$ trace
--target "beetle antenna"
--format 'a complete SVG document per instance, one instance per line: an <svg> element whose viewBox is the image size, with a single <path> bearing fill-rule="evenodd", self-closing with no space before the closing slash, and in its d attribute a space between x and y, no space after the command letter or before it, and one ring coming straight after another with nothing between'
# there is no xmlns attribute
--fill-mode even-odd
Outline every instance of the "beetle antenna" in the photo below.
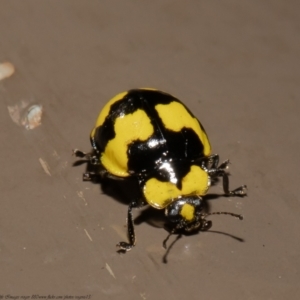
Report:
<svg viewBox="0 0 300 300"><path fill-rule="evenodd" d="M243 220L243 215L233 213L227 212L214 212L210 213L207 213L202 215L204 218L211 215L228 215L238 218L239 220Z"/></svg>

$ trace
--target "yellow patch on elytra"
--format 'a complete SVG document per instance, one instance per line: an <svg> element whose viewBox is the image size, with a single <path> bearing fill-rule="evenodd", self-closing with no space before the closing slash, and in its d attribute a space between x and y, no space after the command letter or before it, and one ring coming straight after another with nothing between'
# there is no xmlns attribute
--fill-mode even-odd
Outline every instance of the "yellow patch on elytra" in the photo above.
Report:
<svg viewBox="0 0 300 300"><path fill-rule="evenodd" d="M165 127L176 132L181 131L183 127L193 129L198 136L204 147L204 155L208 156L211 152L211 147L207 136L205 132L201 128L199 122L196 118L192 117L185 107L180 103L175 101L168 104L159 104L155 106L155 108L163 122Z"/></svg>
<svg viewBox="0 0 300 300"><path fill-rule="evenodd" d="M187 203L185 204L184 204L180 212L180 215L187 221L192 221L194 219L195 213L195 209L193 205Z"/></svg>
<svg viewBox="0 0 300 300"><path fill-rule="evenodd" d="M112 105L116 102L124 98L128 93L127 91L118 94L108 101L101 111L96 121L95 128L99 127L100 126L104 123L105 119L108 115ZM92 134L91 135L92 137Z"/></svg>
<svg viewBox="0 0 300 300"><path fill-rule="evenodd" d="M106 147L104 152L101 157L101 162L106 169L112 174L124 177L129 175L127 168L128 159L127 154L128 145L134 140L145 141L153 134L154 130L150 120L145 111L139 109L132 113L133 114L128 114L118 118L115 121L114 127L116 134L115 138L109 141Z"/></svg>
<svg viewBox="0 0 300 300"><path fill-rule="evenodd" d="M170 182L166 182L160 181L155 178L152 178L147 181L144 187L143 191L145 198L149 205L155 208L159 209L163 209L171 203L177 198L181 196L192 195L197 195L201 196L206 194L209 184L209 177L207 173L202 169L198 166L192 165L190 171L182 180L182 188L181 190L176 187L176 185Z"/></svg>

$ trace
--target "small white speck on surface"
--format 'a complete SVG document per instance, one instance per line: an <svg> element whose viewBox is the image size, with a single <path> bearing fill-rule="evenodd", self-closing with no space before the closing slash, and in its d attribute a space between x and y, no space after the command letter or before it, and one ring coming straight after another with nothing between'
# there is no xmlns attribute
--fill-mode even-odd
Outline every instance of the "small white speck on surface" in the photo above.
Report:
<svg viewBox="0 0 300 300"><path fill-rule="evenodd" d="M29 130L33 129L41 125L41 121L42 117L43 109L42 105L36 104L31 106L25 111L21 120L21 125L25 127L28 131Z"/></svg>
<svg viewBox="0 0 300 300"><path fill-rule="evenodd" d="M52 155L58 159L60 158L60 157L57 152L58 151L54 150L53 151Z"/></svg>
<svg viewBox="0 0 300 300"><path fill-rule="evenodd" d="M30 101L28 100L22 100L20 101L14 105L6 107L8 108L8 111L11 118L16 124L21 125L21 122L22 114L24 110L29 104Z"/></svg>
<svg viewBox="0 0 300 300"><path fill-rule="evenodd" d="M77 191L77 193L78 197L82 199L85 203L86 206L87 204L87 203L82 191Z"/></svg>
<svg viewBox="0 0 300 300"><path fill-rule="evenodd" d="M112 277L116 279L116 278L110 266L106 263L106 268L108 272L109 272Z"/></svg>
<svg viewBox="0 0 300 300"><path fill-rule="evenodd" d="M146 300L146 293L140 293L141 298L145 300Z"/></svg>
<svg viewBox="0 0 300 300"><path fill-rule="evenodd" d="M39 158L39 161L43 169L47 175L51 176L50 169L50 168L47 162L42 159L43 158Z"/></svg>
<svg viewBox="0 0 300 300"><path fill-rule="evenodd" d="M91 241L93 241L91 237L86 229L84 229L85 232L87 236L90 240Z"/></svg>
<svg viewBox="0 0 300 300"><path fill-rule="evenodd" d="M17 125L22 126L29 130L33 129L41 125L41 121L42 117L43 109L42 105L38 104L29 105L32 100L22 100L20 101L14 105L6 107L8 108L8 111L11 118Z"/></svg>
<svg viewBox="0 0 300 300"><path fill-rule="evenodd" d="M0 80L2 80L9 77L13 75L15 71L15 68L13 64L9 62L4 62L0 64Z"/></svg>

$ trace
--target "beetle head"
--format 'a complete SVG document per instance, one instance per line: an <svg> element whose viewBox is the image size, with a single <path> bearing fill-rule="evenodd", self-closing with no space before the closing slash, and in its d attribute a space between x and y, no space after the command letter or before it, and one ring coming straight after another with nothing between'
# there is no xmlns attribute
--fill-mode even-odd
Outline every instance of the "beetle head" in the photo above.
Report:
<svg viewBox="0 0 300 300"><path fill-rule="evenodd" d="M210 229L212 225L212 220L206 220L206 217L213 215L229 215L237 218L241 220L243 219L243 216L238 214L227 212L218 212L206 213L202 211L204 206L202 198L199 196L185 196L177 199L167 206L165 210L165 214L170 222L171 224L171 228L170 233L163 243L163 244L166 249L166 243L169 238L172 234L179 233L189 233L201 231L206 231Z"/></svg>

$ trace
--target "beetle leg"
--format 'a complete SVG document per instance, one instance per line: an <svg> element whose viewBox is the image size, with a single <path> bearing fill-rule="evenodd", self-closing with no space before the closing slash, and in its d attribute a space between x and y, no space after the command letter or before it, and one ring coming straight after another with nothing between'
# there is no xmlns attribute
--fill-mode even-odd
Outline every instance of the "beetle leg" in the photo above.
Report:
<svg viewBox="0 0 300 300"><path fill-rule="evenodd" d="M129 241L129 243L125 242L121 242L117 244L117 246L119 249L119 250L123 252L130 251L135 244L136 240L135 238L135 234L133 220L132 208L137 207L137 203L134 201L130 203L128 207L127 222L127 229Z"/></svg>
<svg viewBox="0 0 300 300"><path fill-rule="evenodd" d="M96 150L89 153L86 153L80 150L76 149L73 150L73 155L80 158L86 159L88 162L88 172L84 173L83 176L83 181L91 181L95 180L100 177L101 178L105 177L108 173L106 169L103 167L98 158ZM97 171L93 171L95 170L97 167ZM90 168L92 171L89 171Z"/></svg>
<svg viewBox="0 0 300 300"><path fill-rule="evenodd" d="M83 181L91 181L99 179L97 178L102 178L106 176L107 172L107 171L103 169L104 170L101 170L97 172L89 172L83 173Z"/></svg>
<svg viewBox="0 0 300 300"><path fill-rule="evenodd" d="M212 154L214 155L210 155L208 158L208 162L210 163L211 167L211 169L216 169L218 168L219 160L219 155L217 154Z"/></svg>
<svg viewBox="0 0 300 300"><path fill-rule="evenodd" d="M227 169L230 162L229 160L224 161L223 163L218 166L219 162L219 156L218 154L214 154L214 155L209 156L207 161L209 165L209 166L206 170L209 174L209 175L213 177L217 177L219 176Z"/></svg>
<svg viewBox="0 0 300 300"><path fill-rule="evenodd" d="M243 185L231 191L229 189L229 181L228 174L226 173L226 169L227 169L229 164L229 160L224 161L223 163L218 166L219 160L219 154L215 154L208 157L207 160L209 167L204 168L204 169L212 178L217 177L222 177L223 179L223 188L225 195L230 196L245 196L247 192L247 186Z"/></svg>
<svg viewBox="0 0 300 300"><path fill-rule="evenodd" d="M230 196L245 196L247 193L247 186L245 185L243 185L231 191L229 189L229 180L228 175L223 169L221 173L220 170L218 175L223 177L223 188L225 195Z"/></svg>
<svg viewBox="0 0 300 300"><path fill-rule="evenodd" d="M97 156L96 155L92 155L94 154L93 152L89 153L86 153L78 149L74 149L73 151L73 155L75 155L77 157L84 158L88 160L92 165L97 165L99 164L99 160Z"/></svg>
<svg viewBox="0 0 300 300"><path fill-rule="evenodd" d="M174 229L170 231L170 232L163 242L163 248L166 249L167 249L167 242L169 239L171 235L175 234L176 230L176 228L174 228Z"/></svg>

